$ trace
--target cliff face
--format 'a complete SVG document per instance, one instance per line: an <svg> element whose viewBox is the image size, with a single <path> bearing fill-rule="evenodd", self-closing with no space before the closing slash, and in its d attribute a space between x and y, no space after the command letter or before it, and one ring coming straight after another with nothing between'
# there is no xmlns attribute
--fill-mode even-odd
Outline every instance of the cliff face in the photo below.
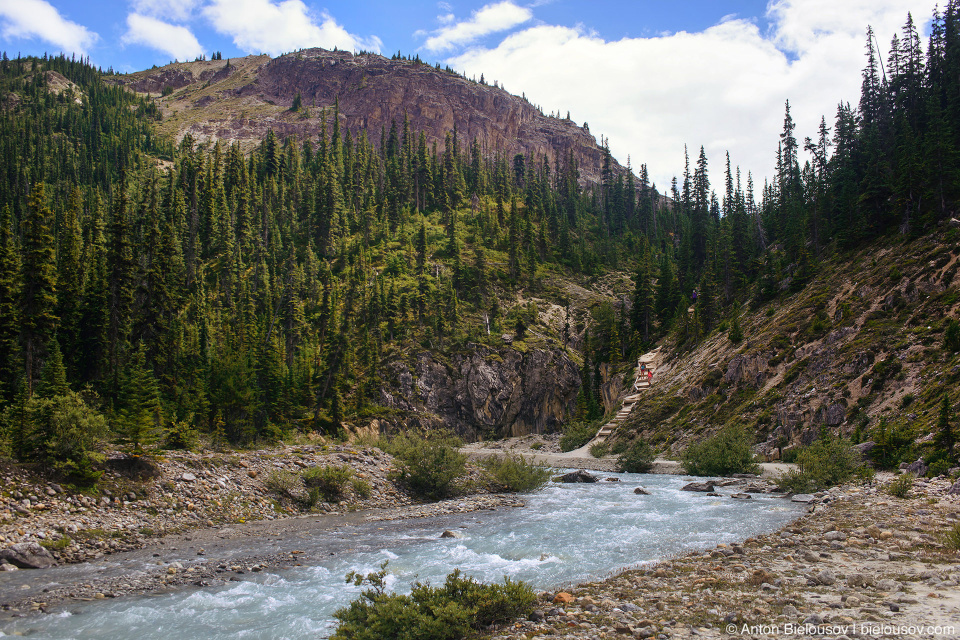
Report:
<svg viewBox="0 0 960 640"><path fill-rule="evenodd" d="M388 131L394 121L400 128L407 116L413 131L424 131L429 145L435 143L442 150L447 132L456 128L462 150L476 138L488 156L499 152L509 159L518 153L547 158L551 164L571 152L578 162L583 182L599 182L604 153L588 130L568 120L546 116L530 103L500 88L471 81L424 64L386 58L372 54L356 55L312 49L271 59L263 55L230 60L177 63L120 77L114 80L140 93L159 94L174 92L159 98L167 132L181 138L188 134L199 140L238 141L248 147L260 142L270 128L281 137L296 135L302 139L315 138L321 130L321 109L339 103L341 125L357 136L363 130L377 144L382 130ZM288 111L299 93L304 108L297 112ZM625 170L614 162L614 171Z"/></svg>
<svg viewBox="0 0 960 640"><path fill-rule="evenodd" d="M408 426L449 428L470 441L480 437L515 436L556 430L567 419L574 408L580 383L578 368L563 349L531 349L524 354L510 347L494 350L477 345L470 352L449 356L446 362L430 351L419 354L412 363L395 361L384 370L380 404L403 413L402 421Z"/></svg>

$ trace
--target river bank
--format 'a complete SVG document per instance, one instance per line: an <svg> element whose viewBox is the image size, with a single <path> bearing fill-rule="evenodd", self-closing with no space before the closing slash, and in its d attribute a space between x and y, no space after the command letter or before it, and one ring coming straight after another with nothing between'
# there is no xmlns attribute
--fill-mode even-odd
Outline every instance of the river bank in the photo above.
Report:
<svg viewBox="0 0 960 640"><path fill-rule="evenodd" d="M493 456L520 455L530 463L559 468L570 468L609 472L618 471L616 455L607 455L601 458L596 458L589 454L589 444L575 450L567 452L561 451L559 444L560 434L546 434L509 438L504 440L475 442L464 446L460 450L472 459L477 460ZM686 475L680 462L661 458L656 458L649 473L656 474ZM776 462L774 463L760 463L761 477L770 480L775 480L797 466L793 464Z"/></svg>
<svg viewBox="0 0 960 640"><path fill-rule="evenodd" d="M956 638L960 633L960 555L944 545L942 535L960 520L960 496L950 494L951 482L944 478L917 480L907 499L894 498L885 491L891 476L887 473L868 485L837 487L816 497L809 513L774 533L749 538L740 544L722 544L705 552L692 553L561 592L542 592L538 609L530 618L482 636L490 640L516 640L540 637L575 639L637 638L673 639L818 637L839 638Z"/></svg>

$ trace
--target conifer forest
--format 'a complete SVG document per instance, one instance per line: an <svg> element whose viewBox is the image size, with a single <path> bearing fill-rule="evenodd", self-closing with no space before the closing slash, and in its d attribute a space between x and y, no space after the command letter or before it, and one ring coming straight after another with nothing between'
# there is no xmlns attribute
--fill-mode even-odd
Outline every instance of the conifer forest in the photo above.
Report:
<svg viewBox="0 0 960 640"><path fill-rule="evenodd" d="M167 139L154 131L161 114L152 99L131 93L83 59L3 57L0 72L0 189L0 400L4 454L18 460L42 463L78 479L97 477L98 441L114 441L135 455L162 441L173 447L198 433L218 444L240 445L275 441L294 431L334 434L344 425L379 416L382 365L416 351L459 352L479 344L502 345L504 333L521 342L537 313L515 302L517 290L535 294L553 277L587 278L620 269L636 277L632 301L595 308L586 340L576 345L583 370L579 418L599 416L595 370L600 363L630 361L671 331L680 347L694 345L740 307L801 289L815 276L823 252L849 251L889 234L923 235L954 214L960 194L960 4L952 2L935 19L926 48L909 17L882 62L873 32L867 32L860 101L825 115L817 131L797 132L786 102L780 140L770 140L777 175L760 185L725 158L711 158L692 145L684 171L669 185L651 185L646 169L619 171L607 153L599 184L585 184L573 155L555 158L487 154L479 143L450 130L440 146L402 120L387 129L353 135L342 127L336 102L324 108L324 131L314 140L282 139L271 133L251 152L229 144ZM73 85L54 92L49 71L64 76ZM696 290L696 312L687 313Z"/></svg>

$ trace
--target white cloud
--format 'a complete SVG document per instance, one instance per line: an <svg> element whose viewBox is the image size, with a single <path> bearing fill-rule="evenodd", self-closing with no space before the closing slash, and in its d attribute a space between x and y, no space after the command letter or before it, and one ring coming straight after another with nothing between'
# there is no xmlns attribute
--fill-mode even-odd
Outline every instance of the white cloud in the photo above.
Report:
<svg viewBox="0 0 960 640"><path fill-rule="evenodd" d="M469 20L453 23L453 15L440 16L441 22L449 25L441 28L425 41L424 46L427 50L436 52L449 50L457 46L471 43L484 36L512 28L530 20L534 15L529 8L517 6L508 0L493 4L489 4L474 12Z"/></svg>
<svg viewBox="0 0 960 640"><path fill-rule="evenodd" d="M574 119L588 121L593 135L607 135L613 154L624 163L629 153L635 167L644 161L661 190L667 188L671 177L683 171L683 146L688 143L693 160L702 144L708 155L713 186L721 185L725 150L730 150L732 162L754 173L758 194L764 177L772 174L786 99L790 100L798 139L815 135L822 114L830 126L840 100L856 105L865 58L866 26L872 25L881 43L888 43L910 10L918 27L929 21L936 0L778 0L769 5L770 30L762 32L753 21L726 16L722 22L698 33L681 32L654 37L607 41L583 28L540 25L510 35L494 48L476 48L452 58L448 63L473 75L496 79L515 90L521 87L531 101L543 105L545 112L569 109Z"/></svg>
<svg viewBox="0 0 960 640"><path fill-rule="evenodd" d="M85 27L62 17L57 9L44 0L2 0L0 4L0 34L6 39L25 39L38 38L59 47L64 53L84 54L98 40L99 36Z"/></svg>
<svg viewBox="0 0 960 640"><path fill-rule="evenodd" d="M349 33L326 12L316 17L310 14L306 5L300 0L285 0L276 3L271 0L214 0L202 10L218 32L232 37L235 45L249 53L267 53L274 56L300 48L321 47L331 49L335 47L346 50L363 49L379 52L383 42L375 36L365 39Z"/></svg>
<svg viewBox="0 0 960 640"><path fill-rule="evenodd" d="M196 58L203 53L203 49L194 35L187 27L170 24L154 18L137 14L129 14L127 18L128 31L123 35L121 41L126 44L141 44L166 53L172 58L180 60L188 60Z"/></svg>
<svg viewBox="0 0 960 640"><path fill-rule="evenodd" d="M170 20L177 22L186 22L192 15L194 6L197 4L197 0L131 0L131 4L136 13L160 19Z"/></svg>

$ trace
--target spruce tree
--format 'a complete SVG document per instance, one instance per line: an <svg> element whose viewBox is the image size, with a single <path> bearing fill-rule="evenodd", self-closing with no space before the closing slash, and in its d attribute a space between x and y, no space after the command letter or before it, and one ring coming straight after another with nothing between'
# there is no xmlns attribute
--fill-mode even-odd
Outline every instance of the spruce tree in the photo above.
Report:
<svg viewBox="0 0 960 640"><path fill-rule="evenodd" d="M43 182L38 182L32 190L25 219L22 224L23 232L22 248L23 254L23 273L20 303L21 336L24 347L25 370L28 396L33 394L34 376L38 373L37 363L42 360L44 346L52 336L57 325L56 306L56 284L55 242L51 229L52 215L47 205Z"/></svg>

